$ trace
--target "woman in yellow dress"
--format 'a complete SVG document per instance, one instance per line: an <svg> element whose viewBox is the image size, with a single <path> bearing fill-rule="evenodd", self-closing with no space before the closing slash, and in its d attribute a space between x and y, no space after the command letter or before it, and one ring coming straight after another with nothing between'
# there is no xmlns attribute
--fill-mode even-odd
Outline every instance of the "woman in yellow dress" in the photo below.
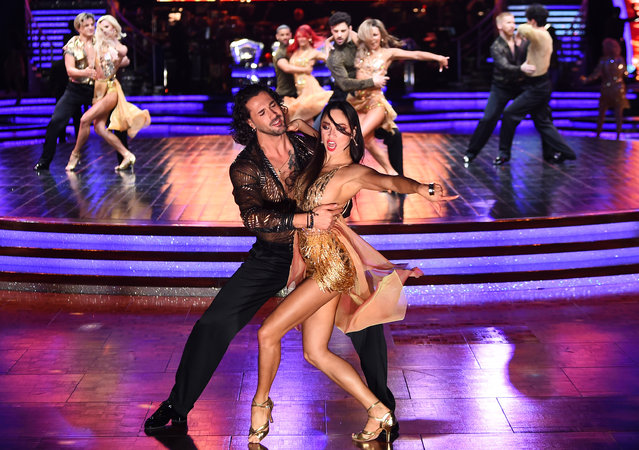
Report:
<svg viewBox="0 0 639 450"><path fill-rule="evenodd" d="M441 70L448 67L448 57L424 51L409 51L399 48L400 41L388 33L383 23L376 19L366 19L357 30L358 44L358 50L356 55L355 66L357 70L356 79L369 79L375 74L386 76L388 68L394 60L435 61ZM360 121L367 149L387 174L396 175L397 173L391 166L387 152L379 147L374 138L374 130L381 127L392 133L397 128L394 122L397 114L386 99L380 87L373 87L356 91L349 95L347 99L356 109L360 117Z"/></svg>
<svg viewBox="0 0 639 450"><path fill-rule="evenodd" d="M295 73L294 78L297 95L297 98L285 97L284 102L288 110L288 121L299 119L306 121L311 120L320 113L332 95L332 91L323 89L315 77L310 74L302 73ZM288 47L287 52L290 64L301 67L313 67L316 61L322 61L326 60L326 55L316 49L322 45L322 40L312 29L309 25L301 25L296 31L293 43Z"/></svg>
<svg viewBox="0 0 639 450"><path fill-rule="evenodd" d="M368 412L368 422L362 431L351 436L355 442L374 441L383 431L390 440L390 431L396 420L392 411L377 399L350 364L329 350L328 345L334 324L345 333L361 330L373 325L403 319L407 306L402 291L404 281L410 276L422 276L421 270L391 263L349 228L341 215L337 216L333 226L324 232L313 227L313 209L323 204L334 203L344 208L361 189L381 191L391 190L405 194L416 193L433 202L457 198L444 195L442 186L436 183L423 184L405 177L384 175L358 163L364 152L364 143L356 111L348 102L330 102L322 114L320 125L321 140L308 166L298 176L293 192L300 209L309 212L306 228L298 230L299 251L306 266L305 277L264 322L258 333L259 349L258 387L253 399L249 443L259 443L268 433L274 404L268 396L280 362L282 337L297 324L302 324L304 355L307 361L324 372L327 376L355 398ZM294 121L288 129L317 136L316 132L303 121Z"/></svg>
<svg viewBox="0 0 639 450"><path fill-rule="evenodd" d="M89 137L91 123L93 123L95 132L100 136L123 157L122 163L114 168L118 170L124 170L133 166L136 160L135 155L128 150L117 137L107 130L127 131L129 137L134 137L140 129L150 124L150 116L148 110L141 110L126 101L121 87L115 75L127 53L128 48L119 41L124 35L118 21L112 15L104 15L97 21L95 45L92 65L95 69L97 74L95 82L93 104L82 116L76 143L65 170L74 172L80 157L80 152ZM108 130L106 124L112 110Z"/></svg>

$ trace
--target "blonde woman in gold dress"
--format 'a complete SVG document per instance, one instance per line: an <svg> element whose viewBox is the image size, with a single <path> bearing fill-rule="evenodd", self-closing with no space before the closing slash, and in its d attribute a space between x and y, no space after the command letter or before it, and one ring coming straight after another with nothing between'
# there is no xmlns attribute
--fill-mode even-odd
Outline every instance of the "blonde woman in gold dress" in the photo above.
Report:
<svg viewBox="0 0 639 450"><path fill-rule="evenodd" d="M334 324L345 333L361 330L372 325L404 319L406 301L402 293L403 284L408 276L422 276L422 271L391 263L349 228L340 214L329 231L320 231L313 227L313 209L323 204L333 203L343 207L362 189L381 191L392 190L404 194L416 193L433 202L457 198L443 195L443 187L437 183L423 184L405 177L384 175L358 163L363 155L364 142L356 112L348 102L331 102L324 109L320 124L321 140L308 166L299 176L293 190L299 209L309 212L306 228L298 230L299 251L306 266L305 277L265 321L258 332L259 350L259 367L257 391L253 399L249 443L259 443L268 433L274 404L268 396L280 362L282 337L296 325L302 324L304 358L323 372L367 409L368 421L362 431L351 436L355 442L366 442L378 438L384 431L386 440L390 440L390 431L396 420L392 411L375 397L350 364L329 350L328 345ZM318 136L315 131L300 120L292 123L288 129Z"/></svg>
<svg viewBox="0 0 639 450"><path fill-rule="evenodd" d="M324 90L315 77L309 73L294 73L294 79L297 94L296 98L287 97L283 98L288 111L288 116L289 121L300 119L307 121L312 119L320 113L334 92L330 90ZM287 49L290 64L301 67L313 67L316 62L326 60L326 55L317 49L321 44L322 39L315 33L309 25L301 25L296 31L294 41Z"/></svg>
<svg viewBox="0 0 639 450"><path fill-rule="evenodd" d="M80 151L87 141L89 136L91 123L93 123L95 132L100 136L123 157L122 163L114 168L118 170L124 170L132 167L136 160L135 155L128 150L117 137L107 130L127 131L129 137L134 137L140 129L150 124L150 116L148 110L141 110L127 101L116 77L116 73L126 56L128 48L119 41L124 35L118 21L112 15L103 15L97 22L96 26L94 54L92 63L97 73L94 88L93 106L82 115L76 143L65 170L74 171L80 159ZM106 124L111 112L108 130Z"/></svg>
<svg viewBox="0 0 639 450"><path fill-rule="evenodd" d="M375 75L386 76L388 68L394 60L435 61L441 70L448 67L448 57L424 51L409 51L399 48L400 41L388 33L383 23L376 19L366 19L357 30L358 49L355 62L357 79L370 79ZM374 138L374 130L381 127L393 134L397 127L394 122L397 114L386 99L381 89L377 87L372 87L356 91L348 96L347 100L354 106L360 117L360 121L367 149L387 174L396 175L396 171L392 168L386 151L380 148Z"/></svg>

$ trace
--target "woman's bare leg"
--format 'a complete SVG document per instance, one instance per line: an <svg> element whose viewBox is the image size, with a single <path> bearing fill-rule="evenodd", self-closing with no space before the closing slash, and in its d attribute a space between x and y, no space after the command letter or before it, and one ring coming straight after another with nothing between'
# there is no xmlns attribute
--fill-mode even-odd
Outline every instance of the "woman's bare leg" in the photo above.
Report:
<svg viewBox="0 0 639 450"><path fill-rule="evenodd" d="M114 108L117 97L109 99L105 96L88 109L81 117L80 124L75 146L72 152L78 154L88 139L90 132L91 123L102 118L106 121L107 114Z"/></svg>
<svg viewBox="0 0 639 450"><path fill-rule="evenodd" d="M388 157L388 151L381 148L374 139L374 131L381 126L385 117L386 111L383 107L376 107L363 114L359 115L362 133L366 143L366 147L374 158L380 165L385 173L392 175L397 175L397 172L393 168Z"/></svg>
<svg viewBox="0 0 639 450"><path fill-rule="evenodd" d="M256 403L263 403L268 399L271 386L279 366L281 354L281 340L285 334L297 325L301 323L336 295L321 291L315 281L311 279L307 279L298 286L266 319L258 332L259 351L258 362L258 385L254 399ZM251 426L256 429L265 424L268 418L268 411L264 408L254 407L252 411Z"/></svg>
<svg viewBox="0 0 639 450"><path fill-rule="evenodd" d="M365 140L374 134L375 130L380 127L384 120L386 111L382 106L371 109L364 114L359 116L361 129L363 135Z"/></svg>
<svg viewBox="0 0 639 450"><path fill-rule="evenodd" d="M379 401L362 380L351 364L329 350L328 345L333 329L336 310L338 305L339 297L335 297L302 323L304 355L305 359L324 373L333 381L352 396L366 409ZM371 416L380 418L390 410L383 403L379 403L368 412ZM379 422L369 418L365 428L366 431L375 431L379 426Z"/></svg>
<svg viewBox="0 0 639 450"><path fill-rule="evenodd" d="M107 108L104 113L100 118L100 126L98 126L98 120L94 125L94 129L98 135L102 137L108 144L124 157L130 153L117 137L106 129L106 123L107 117L113 109L117 103L117 92L113 91L108 93L97 103L91 109L95 108L98 104L103 105Z"/></svg>
<svg viewBox="0 0 639 450"><path fill-rule="evenodd" d="M379 146L379 145L372 134L365 142L366 148L377 162L379 163L385 173L389 175L398 175L398 173L392 166L390 162L388 154L388 150L383 148Z"/></svg>

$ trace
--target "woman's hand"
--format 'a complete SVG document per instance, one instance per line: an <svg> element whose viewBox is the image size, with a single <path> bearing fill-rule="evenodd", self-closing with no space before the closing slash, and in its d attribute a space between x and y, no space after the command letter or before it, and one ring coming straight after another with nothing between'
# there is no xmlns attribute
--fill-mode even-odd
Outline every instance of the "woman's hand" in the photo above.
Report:
<svg viewBox="0 0 639 450"><path fill-rule="evenodd" d="M440 57L438 61L437 60L439 67L439 71L442 72L444 68L445 69L449 69L448 68L449 57L444 56L440 55Z"/></svg>
<svg viewBox="0 0 639 450"><path fill-rule="evenodd" d="M438 202L444 201L448 201L456 199L460 196L458 195L449 195L451 196L444 195L444 190L442 185L438 183L430 183L426 184L420 184L417 190L417 193L429 201L433 203L436 210L439 214L441 211L441 206Z"/></svg>
<svg viewBox="0 0 639 450"><path fill-rule="evenodd" d="M87 77L95 80L97 76L97 73L95 69L91 67L88 67L84 69L85 76Z"/></svg>
<svg viewBox="0 0 639 450"><path fill-rule="evenodd" d="M321 205L315 208L309 213L313 214L313 222L314 220L313 228L321 230L326 230L330 229L341 212L341 210L336 203L327 204Z"/></svg>
<svg viewBox="0 0 639 450"><path fill-rule="evenodd" d="M302 119L295 119L289 123L287 129L288 132L299 132L311 136L315 137L319 137L319 133L310 125Z"/></svg>
<svg viewBox="0 0 639 450"><path fill-rule="evenodd" d="M294 120L290 122L287 128L287 131L292 132L299 132L300 130L300 125L301 119L294 119Z"/></svg>

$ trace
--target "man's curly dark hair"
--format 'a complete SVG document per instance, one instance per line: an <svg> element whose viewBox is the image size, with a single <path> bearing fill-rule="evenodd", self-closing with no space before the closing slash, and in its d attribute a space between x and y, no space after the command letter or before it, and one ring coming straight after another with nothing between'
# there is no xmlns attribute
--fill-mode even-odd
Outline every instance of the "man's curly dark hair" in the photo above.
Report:
<svg viewBox="0 0 639 450"><path fill-rule="evenodd" d="M548 16L548 12L546 8L542 5L537 3L532 3L527 9L525 13L526 19L530 20L533 19L535 20L538 27L542 27L546 25L547 20Z"/></svg>
<svg viewBox="0 0 639 450"><path fill-rule="evenodd" d="M268 87L257 84L251 84L240 89L234 98L234 104L232 112L232 121L230 127L231 135L235 142L245 146L254 138L256 133L253 129L247 122L250 117L249 110L245 107L248 101L262 92L266 92L269 95L282 107L284 115L286 114L286 108L280 95Z"/></svg>
<svg viewBox="0 0 639 450"><path fill-rule="evenodd" d="M351 16L347 13L342 11L338 11L329 17L328 23L329 27L332 27L339 24L344 22L347 26L351 26Z"/></svg>

